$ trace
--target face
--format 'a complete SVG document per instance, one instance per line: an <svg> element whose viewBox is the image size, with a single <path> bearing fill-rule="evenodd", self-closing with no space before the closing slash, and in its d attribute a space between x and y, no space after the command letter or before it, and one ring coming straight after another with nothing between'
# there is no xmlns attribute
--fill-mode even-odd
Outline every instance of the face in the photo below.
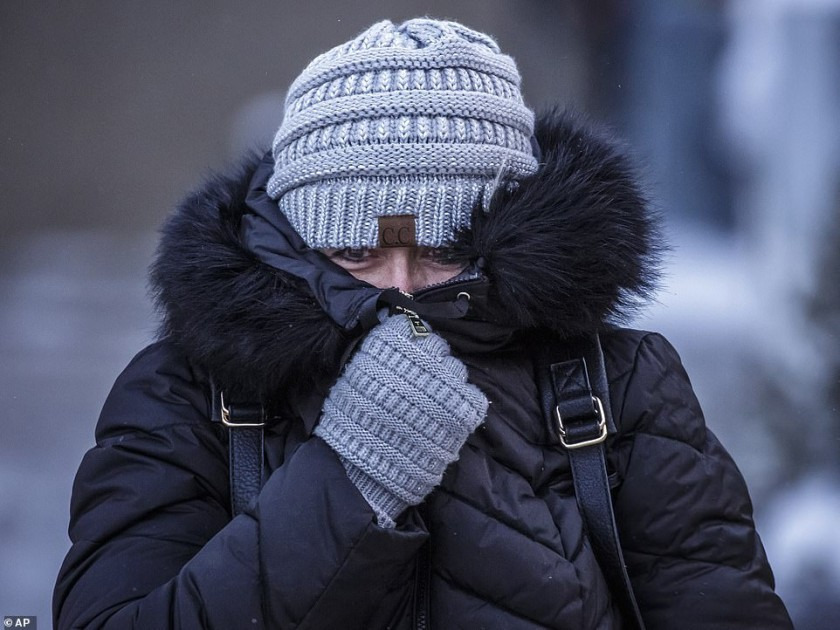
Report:
<svg viewBox="0 0 840 630"><path fill-rule="evenodd" d="M419 289L451 279L466 268L466 262L454 260L448 249L421 247L391 247L387 248L357 249L352 248L319 250L333 262L342 267L355 277L379 288L388 288L395 287L407 293L413 293Z"/></svg>

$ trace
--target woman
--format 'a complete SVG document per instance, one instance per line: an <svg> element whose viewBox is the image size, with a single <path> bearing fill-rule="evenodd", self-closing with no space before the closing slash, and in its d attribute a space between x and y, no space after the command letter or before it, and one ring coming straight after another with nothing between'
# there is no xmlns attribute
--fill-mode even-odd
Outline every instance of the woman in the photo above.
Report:
<svg viewBox="0 0 840 630"><path fill-rule="evenodd" d="M615 426L606 440L607 464L627 571L647 628L791 628L752 521L748 492L733 462L707 428L677 354L661 336L615 327L617 320L653 290L660 242L654 222L624 159L611 141L554 111L536 120L522 100L516 66L489 37L452 22L420 19L397 25L384 21L315 59L292 85L271 153L189 197L167 223L151 276L164 317L162 338L137 356L116 382L97 426L97 445L83 459L74 487L70 533L73 543L57 582L54 607L56 627L242 628L616 628L633 626L597 557L576 499L568 452L542 403L543 357L599 330Z"/></svg>

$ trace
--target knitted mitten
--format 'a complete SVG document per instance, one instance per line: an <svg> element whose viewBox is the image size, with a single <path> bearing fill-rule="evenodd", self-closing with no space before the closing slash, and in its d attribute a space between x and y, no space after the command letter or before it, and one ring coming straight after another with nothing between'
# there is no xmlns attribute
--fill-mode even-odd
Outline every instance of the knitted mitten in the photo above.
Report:
<svg viewBox="0 0 840 630"><path fill-rule="evenodd" d="M393 527L396 517L408 506L420 503L441 480L446 467L458 458L458 453L468 436L485 418L488 402L478 388L467 382L467 370L463 363L451 355L448 344L435 333L420 338L414 335L407 315L398 315L388 318L370 332L331 390L323 406L321 421L314 431L341 457L350 478L375 512L380 526Z"/></svg>

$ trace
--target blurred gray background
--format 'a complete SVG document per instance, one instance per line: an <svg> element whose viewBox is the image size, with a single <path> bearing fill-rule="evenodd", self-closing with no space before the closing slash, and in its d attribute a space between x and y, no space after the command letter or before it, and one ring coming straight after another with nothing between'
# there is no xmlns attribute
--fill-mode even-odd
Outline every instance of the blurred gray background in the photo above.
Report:
<svg viewBox="0 0 840 630"><path fill-rule="evenodd" d="M49 627L52 583L69 544L66 532L69 497L74 471L91 442L98 411L119 370L153 337L157 322L146 294L145 271L154 252L156 228L177 201L211 171L234 162L243 151L267 146L281 116L284 89L311 58L384 17L398 20L424 15L455 19L493 35L521 67L526 98L536 108L557 104L579 110L615 128L632 145L652 196L665 215L674 247L661 297L635 325L664 331L681 352L711 425L736 458L753 493L757 522L777 576L778 586L800 629L836 628L840 609L840 209L840 0L496 0L352 2L257 0L245 3L181 0L135 3L94 0L1 0L0 5L0 358L0 615L37 615L42 628Z"/></svg>

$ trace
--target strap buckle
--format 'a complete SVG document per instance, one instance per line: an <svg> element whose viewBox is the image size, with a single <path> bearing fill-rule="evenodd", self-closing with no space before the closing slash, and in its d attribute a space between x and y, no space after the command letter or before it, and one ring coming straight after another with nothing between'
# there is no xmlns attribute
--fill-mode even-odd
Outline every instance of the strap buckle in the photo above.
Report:
<svg viewBox="0 0 840 630"><path fill-rule="evenodd" d="M606 420L603 404L600 398L593 395L591 397L594 404L594 414L598 421L597 427L600 433L595 437L577 442L566 440L567 432L560 412L559 405L555 406L555 415L557 420L559 436L561 444L566 448L570 450L581 448L598 444L605 441L608 433L607 429Z"/></svg>
<svg viewBox="0 0 840 630"><path fill-rule="evenodd" d="M261 428L265 426L265 415L263 410L261 408L260 422L254 422L249 418L239 421L235 419L232 419L230 407L225 405L224 396L223 392L219 391L220 401L220 409L221 421L225 426L235 428Z"/></svg>

